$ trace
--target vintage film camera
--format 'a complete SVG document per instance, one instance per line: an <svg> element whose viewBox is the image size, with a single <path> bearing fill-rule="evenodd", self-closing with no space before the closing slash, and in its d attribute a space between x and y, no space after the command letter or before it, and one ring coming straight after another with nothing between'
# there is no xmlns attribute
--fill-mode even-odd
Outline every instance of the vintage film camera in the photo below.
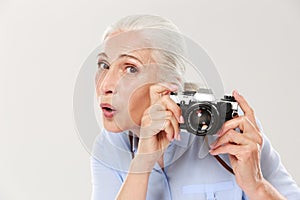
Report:
<svg viewBox="0 0 300 200"><path fill-rule="evenodd" d="M207 89L199 89L196 91L189 91L189 90L178 93L171 93L170 98L174 100L180 107L182 111L182 115L184 118L184 123L180 125L180 129L184 129L191 133L196 135L201 136L216 134L222 126L224 122L233 118L237 116L238 108L238 104L235 100L233 96L228 95L224 95L224 98L220 100L216 100L211 90Z"/></svg>

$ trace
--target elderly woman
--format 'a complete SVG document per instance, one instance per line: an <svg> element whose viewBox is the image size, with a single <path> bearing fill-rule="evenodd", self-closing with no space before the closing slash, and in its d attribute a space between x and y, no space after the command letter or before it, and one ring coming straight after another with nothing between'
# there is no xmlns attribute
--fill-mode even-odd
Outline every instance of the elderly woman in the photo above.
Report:
<svg viewBox="0 0 300 200"><path fill-rule="evenodd" d="M281 163L279 156L272 147L255 118L253 110L244 98L234 90L233 95L244 114L225 122L220 130L212 137L208 136L202 137L182 131L178 126L185 122L180 108L171 98L169 94L182 89L183 85L182 75L184 71L182 54L185 48L181 38L172 33L179 33L177 27L169 21L157 16L137 15L125 17L110 27L105 34L103 49L99 54L98 61L98 71L96 77L96 90L99 103L102 112L103 130L95 142L91 161L92 169L93 191L92 199L152 199L156 200L167 199L300 199L300 191L298 187ZM153 48L153 44L164 43L165 47L173 52L157 48ZM227 168L232 167L232 173L228 172L223 166ZM213 155L220 155L218 162ZM238 127L242 134L236 131Z"/></svg>

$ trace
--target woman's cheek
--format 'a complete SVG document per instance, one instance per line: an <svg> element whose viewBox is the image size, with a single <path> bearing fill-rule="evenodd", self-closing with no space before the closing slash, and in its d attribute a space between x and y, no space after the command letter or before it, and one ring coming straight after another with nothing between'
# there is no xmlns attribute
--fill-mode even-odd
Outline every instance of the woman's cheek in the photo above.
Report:
<svg viewBox="0 0 300 200"><path fill-rule="evenodd" d="M140 87L133 92L129 99L129 113L131 118L134 122L135 124L140 125L141 123L141 119L145 110L150 106L150 99L149 90L149 86L148 84L141 87Z"/></svg>

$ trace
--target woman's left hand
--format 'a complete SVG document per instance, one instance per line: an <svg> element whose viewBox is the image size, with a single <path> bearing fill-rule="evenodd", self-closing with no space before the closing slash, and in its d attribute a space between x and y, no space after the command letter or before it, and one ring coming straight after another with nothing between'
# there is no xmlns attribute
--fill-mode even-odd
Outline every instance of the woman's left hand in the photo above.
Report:
<svg viewBox="0 0 300 200"><path fill-rule="evenodd" d="M236 177L236 180L239 186L245 191L247 195L253 195L261 185L263 182L263 178L260 165L260 154L262 146L262 136L256 122L253 109L249 106L247 102L238 92L234 91L233 95L236 100L243 111L244 115L225 122L221 130L220 130L218 139L212 144L210 152L212 155L225 154L229 154L230 162ZM235 128L239 128L242 132L242 133L237 132Z"/></svg>

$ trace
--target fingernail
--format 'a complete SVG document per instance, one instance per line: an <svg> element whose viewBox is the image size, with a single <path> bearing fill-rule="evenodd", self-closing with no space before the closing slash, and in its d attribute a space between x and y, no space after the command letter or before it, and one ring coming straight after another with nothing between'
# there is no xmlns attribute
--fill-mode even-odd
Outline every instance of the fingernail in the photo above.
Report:
<svg viewBox="0 0 300 200"><path fill-rule="evenodd" d="M215 155L214 154L213 150L209 150L209 152L211 155Z"/></svg>
<svg viewBox="0 0 300 200"><path fill-rule="evenodd" d="M238 95L239 96L240 95L238 91L236 90L233 91L234 95Z"/></svg>
<svg viewBox="0 0 300 200"><path fill-rule="evenodd" d="M184 119L182 115L181 114L179 121L180 123L184 123Z"/></svg>
<svg viewBox="0 0 300 200"><path fill-rule="evenodd" d="M178 86L174 84L170 84L171 89L174 90L178 90Z"/></svg>

